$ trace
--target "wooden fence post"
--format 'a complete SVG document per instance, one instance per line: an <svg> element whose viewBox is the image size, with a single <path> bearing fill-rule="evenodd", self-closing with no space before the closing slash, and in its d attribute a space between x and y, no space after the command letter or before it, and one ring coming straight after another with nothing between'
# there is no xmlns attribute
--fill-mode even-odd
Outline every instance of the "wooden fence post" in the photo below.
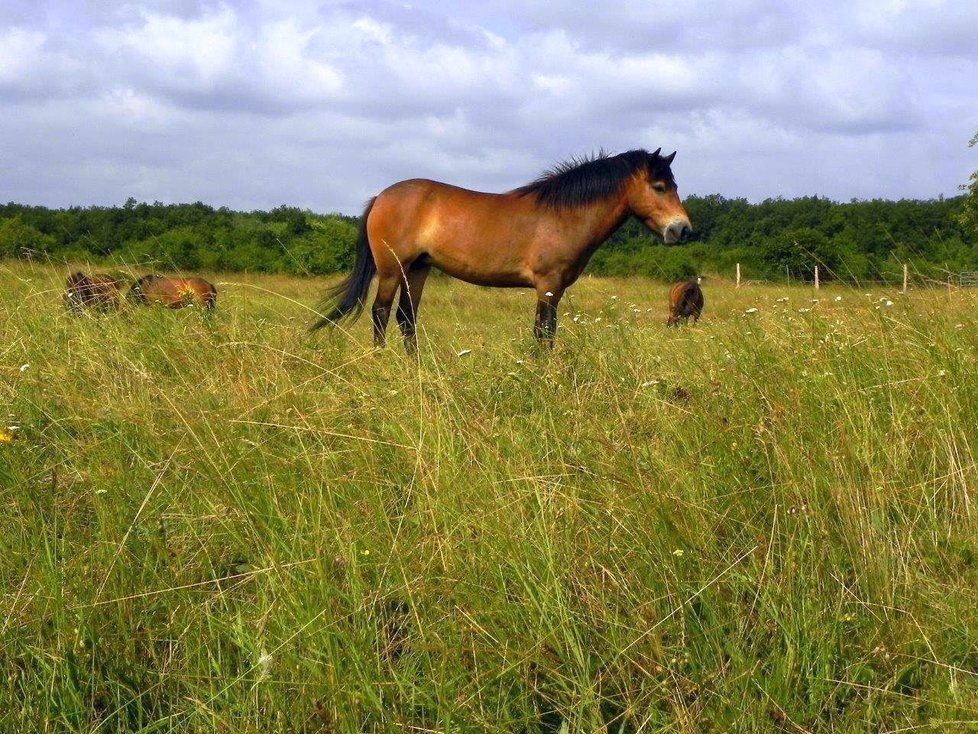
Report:
<svg viewBox="0 0 978 734"><path fill-rule="evenodd" d="M908 266L905 262L903 265L903 284L902 293L906 294L908 286Z"/></svg>
<svg viewBox="0 0 978 734"><path fill-rule="evenodd" d="M736 288L739 288L741 283L741 271L740 264L739 261L736 265Z"/></svg>
<svg viewBox="0 0 978 734"><path fill-rule="evenodd" d="M819 271L818 265L816 265L814 269L814 286L817 291L820 288Z"/></svg>

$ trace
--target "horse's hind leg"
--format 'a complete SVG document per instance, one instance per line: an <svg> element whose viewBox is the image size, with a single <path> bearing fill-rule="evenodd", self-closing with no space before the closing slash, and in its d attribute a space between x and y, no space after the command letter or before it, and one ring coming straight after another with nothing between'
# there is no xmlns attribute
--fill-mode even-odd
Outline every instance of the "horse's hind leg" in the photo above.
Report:
<svg viewBox="0 0 978 734"><path fill-rule="evenodd" d="M401 286L396 317L404 339L405 349L413 354L417 349L416 325L419 306L425 282L430 272L430 264L414 263L405 274Z"/></svg>
<svg viewBox="0 0 978 734"><path fill-rule="evenodd" d="M384 347L386 340L386 330L390 315L391 307L400 282L399 274L393 275L381 275L378 279L378 290L372 308L372 314L374 343L375 347Z"/></svg>

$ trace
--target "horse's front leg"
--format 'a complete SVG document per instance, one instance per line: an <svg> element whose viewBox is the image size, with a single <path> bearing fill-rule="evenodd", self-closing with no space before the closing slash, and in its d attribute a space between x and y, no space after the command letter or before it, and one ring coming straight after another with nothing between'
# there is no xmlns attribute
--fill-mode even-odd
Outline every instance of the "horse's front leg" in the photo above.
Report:
<svg viewBox="0 0 978 734"><path fill-rule="evenodd" d="M534 335L538 342L547 347L553 348L557 325L557 308L564 289L554 286L545 286L537 285L537 306L534 330Z"/></svg>

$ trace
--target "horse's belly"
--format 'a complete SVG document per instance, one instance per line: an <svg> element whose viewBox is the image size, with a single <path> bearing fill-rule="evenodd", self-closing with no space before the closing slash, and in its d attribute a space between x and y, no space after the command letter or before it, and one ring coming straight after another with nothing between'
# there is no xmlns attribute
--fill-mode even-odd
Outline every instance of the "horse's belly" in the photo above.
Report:
<svg viewBox="0 0 978 734"><path fill-rule="evenodd" d="M533 284L524 260L514 254L495 251L491 248L474 246L468 247L455 245L450 247L435 247L429 249L428 254L432 265L445 273L464 281L478 285L501 287L525 287Z"/></svg>

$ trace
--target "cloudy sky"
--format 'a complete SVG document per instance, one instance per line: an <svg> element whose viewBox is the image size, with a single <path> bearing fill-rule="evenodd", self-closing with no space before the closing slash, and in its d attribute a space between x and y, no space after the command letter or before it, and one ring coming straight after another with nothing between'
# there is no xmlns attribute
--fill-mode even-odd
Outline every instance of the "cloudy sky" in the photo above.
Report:
<svg viewBox="0 0 978 734"><path fill-rule="evenodd" d="M966 145L978 128L978 3L973 0L828 0L817 3L768 0L549 0L307 2L299 0L133 0L1 0L0 5L0 200L52 206L121 204L128 198L267 209L282 204L324 211L359 212L363 201L397 179L425 177L496 192L528 182L555 161L602 148L616 152L638 147L679 151L673 167L681 192L758 199L818 194L837 199L952 196L978 165L978 149Z"/></svg>

